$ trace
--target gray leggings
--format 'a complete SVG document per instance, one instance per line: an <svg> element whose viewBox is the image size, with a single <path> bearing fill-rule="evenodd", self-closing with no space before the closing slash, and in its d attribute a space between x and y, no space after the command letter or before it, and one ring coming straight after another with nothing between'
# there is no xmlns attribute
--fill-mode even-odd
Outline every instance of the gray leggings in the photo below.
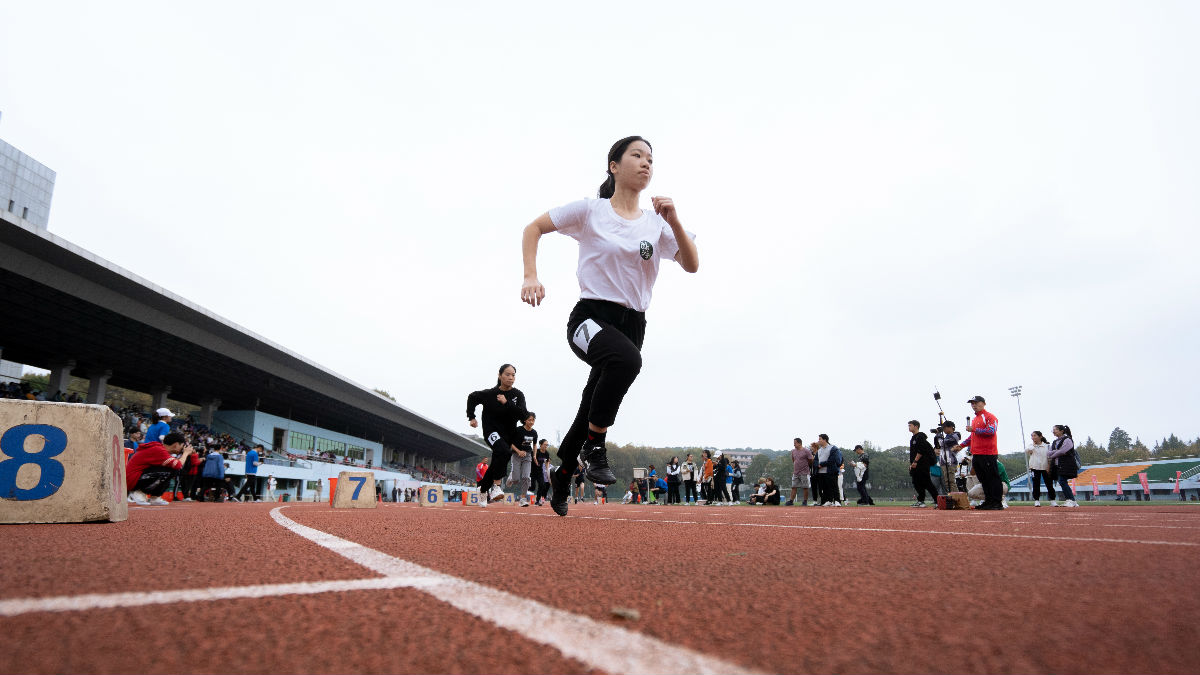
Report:
<svg viewBox="0 0 1200 675"><path fill-rule="evenodd" d="M519 486L518 499L523 499L527 498L531 482L531 471L533 460L533 453L526 450L526 456L522 458L513 453L511 460L510 468L509 479Z"/></svg>

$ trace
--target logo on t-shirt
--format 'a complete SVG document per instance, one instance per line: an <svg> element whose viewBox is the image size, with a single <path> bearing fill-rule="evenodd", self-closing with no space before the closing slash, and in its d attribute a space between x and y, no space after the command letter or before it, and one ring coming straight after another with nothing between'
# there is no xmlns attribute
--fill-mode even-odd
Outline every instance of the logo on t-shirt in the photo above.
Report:
<svg viewBox="0 0 1200 675"><path fill-rule="evenodd" d="M650 260L653 255L653 245L648 241L644 240L639 243L639 251L640 255L643 260Z"/></svg>

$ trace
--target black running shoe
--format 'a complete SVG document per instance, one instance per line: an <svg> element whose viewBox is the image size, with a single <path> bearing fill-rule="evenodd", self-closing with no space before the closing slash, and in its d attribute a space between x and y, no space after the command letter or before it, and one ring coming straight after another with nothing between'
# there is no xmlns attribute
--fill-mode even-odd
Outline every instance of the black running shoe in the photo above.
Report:
<svg viewBox="0 0 1200 675"><path fill-rule="evenodd" d="M584 467L584 476L594 484L607 486L614 484L617 480L609 465L606 455L606 448L602 442L594 444L589 441L585 441L579 455L580 464Z"/></svg>
<svg viewBox="0 0 1200 675"><path fill-rule="evenodd" d="M551 494L549 500L552 510L557 514L561 516L566 516L568 511L569 499L571 495L569 477L563 477L560 470L556 470L551 473L550 479L551 487Z"/></svg>

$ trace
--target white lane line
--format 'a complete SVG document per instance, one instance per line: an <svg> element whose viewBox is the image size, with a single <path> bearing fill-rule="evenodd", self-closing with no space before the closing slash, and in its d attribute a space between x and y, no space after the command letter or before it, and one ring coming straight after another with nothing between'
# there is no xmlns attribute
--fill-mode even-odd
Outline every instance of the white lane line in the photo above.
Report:
<svg viewBox="0 0 1200 675"><path fill-rule="evenodd" d="M1190 526L1149 525L1147 524L1102 524L1101 527L1114 527L1137 528L1177 529L1184 530L1195 530L1200 529L1200 527Z"/></svg>
<svg viewBox="0 0 1200 675"><path fill-rule="evenodd" d="M337 581L307 582L230 587L220 587L171 591L133 592L0 600L0 616L9 617L38 612L60 612L169 604L187 602L202 602L249 598L260 598L290 595L303 595L360 590L373 590L418 587L434 582L423 577L409 577L395 576L391 577Z"/></svg>
<svg viewBox="0 0 1200 675"><path fill-rule="evenodd" d="M425 580L419 589L454 607L533 641L544 644L590 667L612 673L710 673L714 675L725 673L759 674L756 670L653 638L640 633L556 608L480 584L441 573L297 523L280 513L285 507L277 507L271 511L272 518L283 527L362 566L389 577ZM528 631L531 617L537 617L538 631ZM524 515L521 511L498 512L509 515Z"/></svg>
<svg viewBox="0 0 1200 675"><path fill-rule="evenodd" d="M1026 534L975 532L971 531L949 531L835 526L724 522L713 522L603 517L599 516L573 516L578 519L654 523L713 525L732 527L748 527L813 530L943 535L956 536L1086 542L1117 543L1193 547L1200 547L1200 542L1183 542L1092 537L1072 537ZM558 517L553 514L529 514L517 513L511 515L521 515L551 517Z"/></svg>

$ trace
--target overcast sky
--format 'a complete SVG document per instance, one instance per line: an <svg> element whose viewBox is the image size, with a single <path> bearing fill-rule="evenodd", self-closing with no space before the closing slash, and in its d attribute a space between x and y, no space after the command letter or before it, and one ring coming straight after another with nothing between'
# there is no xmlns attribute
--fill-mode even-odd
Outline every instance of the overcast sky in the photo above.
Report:
<svg viewBox="0 0 1200 675"><path fill-rule="evenodd" d="M0 137L57 171L50 231L363 385L389 390L409 409L465 432L465 394L492 385L500 363L513 362L541 432L554 441L572 420L587 369L566 346L565 320L578 295L575 242L559 234L543 236L538 264L548 300L537 310L519 302L521 228L551 207L596 194L610 144L625 135L642 134L654 144L656 175L645 195L671 195L701 254L699 274L664 263L650 310L643 369L608 436L614 443L788 448L792 437L829 433L835 444L906 444L906 420L935 421L933 387L939 386L952 419L965 420L968 396L982 394L1000 419L1002 451L1021 448L1017 409L1007 387L1020 384L1026 432L1062 423L1104 442L1117 424L1150 445L1165 434L1200 437L1198 382L1200 198L1200 4L1190 2L820 3L588 3L2 2L0 9Z"/></svg>

